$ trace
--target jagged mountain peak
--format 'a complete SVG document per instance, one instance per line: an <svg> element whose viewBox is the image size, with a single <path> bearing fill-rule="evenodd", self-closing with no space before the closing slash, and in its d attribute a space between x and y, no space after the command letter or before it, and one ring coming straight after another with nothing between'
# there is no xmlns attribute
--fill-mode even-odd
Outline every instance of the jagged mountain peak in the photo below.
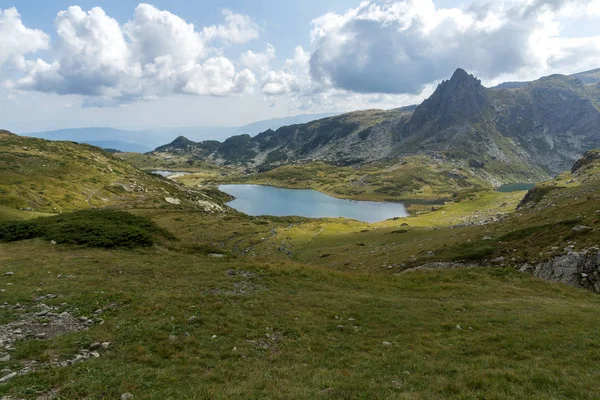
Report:
<svg viewBox="0 0 600 400"><path fill-rule="evenodd" d="M473 75L468 73L459 67L454 73L451 79L443 81L439 84L432 96L417 107L411 119L409 126L410 130L418 130L427 124L434 123L450 124L465 121L473 121L479 119L489 104L488 98L486 94L486 90L478 79Z"/></svg>
<svg viewBox="0 0 600 400"><path fill-rule="evenodd" d="M481 84L481 81L474 76L475 75L470 74L463 69L461 68L457 68L453 74L449 81L453 82L457 82L461 83L466 82L470 82L478 84Z"/></svg>

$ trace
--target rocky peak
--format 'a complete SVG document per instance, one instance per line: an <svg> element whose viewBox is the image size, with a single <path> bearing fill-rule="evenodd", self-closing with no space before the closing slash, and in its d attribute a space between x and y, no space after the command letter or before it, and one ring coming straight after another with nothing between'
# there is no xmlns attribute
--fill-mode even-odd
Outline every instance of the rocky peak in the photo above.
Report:
<svg viewBox="0 0 600 400"><path fill-rule="evenodd" d="M154 150L160 152L167 150L169 151L176 150L180 150L185 151L189 148L196 145L197 143L190 140L183 136L179 136L174 140L170 143L159 147Z"/></svg>
<svg viewBox="0 0 600 400"><path fill-rule="evenodd" d="M486 90L481 83L481 81L474 76L459 68L454 73L450 80L446 80L441 82L432 96L423 102L415 111L411 119L409 126L412 130L419 129L429 122L434 121L445 125L448 124L459 123L463 121L474 121L479 120L489 104Z"/></svg>

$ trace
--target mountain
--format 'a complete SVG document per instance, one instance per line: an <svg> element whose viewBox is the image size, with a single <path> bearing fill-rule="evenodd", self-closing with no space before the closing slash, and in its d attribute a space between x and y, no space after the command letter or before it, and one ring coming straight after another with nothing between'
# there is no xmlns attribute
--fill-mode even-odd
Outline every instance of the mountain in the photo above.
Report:
<svg viewBox="0 0 600 400"><path fill-rule="evenodd" d="M175 206L195 210L216 210L221 208L222 201L220 195L208 190L198 190L185 187L167 179L140 171L127 162L97 147L66 141L53 141L19 136L0 129L0 220L6 211L22 210L55 213L76 209L106 207L153 207L162 208Z"/></svg>
<svg viewBox="0 0 600 400"><path fill-rule="evenodd" d="M217 163L264 170L291 163L321 161L339 165L349 165L416 155L423 155L435 160L451 161L457 168L467 168L474 174L494 184L516 180L529 181L543 179L569 168L588 149L600 147L600 84L585 84L575 76L554 75L524 84L516 88L485 88L480 80L459 68L449 80L441 82L432 96L416 107L409 107L387 111L371 110L349 113L300 124L267 130L253 137L246 135L234 136L219 144L214 142L186 143L186 150L190 155L211 160ZM170 151L168 146L162 146L157 152Z"/></svg>
<svg viewBox="0 0 600 400"><path fill-rule="evenodd" d="M600 82L600 68L582 72L570 75L568 76L570 77L579 79L582 83L587 84L594 84ZM494 89L514 89L522 87L532 82L533 81L523 81L521 82L508 82L502 83L492 88Z"/></svg>
<svg viewBox="0 0 600 400"><path fill-rule="evenodd" d="M115 149L120 151L131 152L146 152L152 150L156 145L156 140L168 140L169 136L159 136L154 139L148 135L148 132L140 131L132 131L122 130L104 127L90 127L88 128L81 128L63 129L51 131L24 133L23 136L33 137L50 140L74 141L79 143L83 143L105 148Z"/></svg>
<svg viewBox="0 0 600 400"><path fill-rule="evenodd" d="M304 123L331 116L336 114L308 114L260 121L238 127L216 126L171 128L144 130L124 130L107 127L91 127L64 129L49 131L22 133L23 136L34 137L50 140L66 140L89 144L108 149L114 149L125 152L138 152L143 153L148 152L175 137L183 136L195 141L225 140L233 135L247 134L252 136L269 129L277 129L283 126L294 124Z"/></svg>
<svg viewBox="0 0 600 400"><path fill-rule="evenodd" d="M270 120L260 121L236 128L237 134L247 134L252 136L270 129L275 130L281 127L291 125L307 123L312 121L338 115L341 113L326 113L322 114L306 114L288 117L271 119Z"/></svg>

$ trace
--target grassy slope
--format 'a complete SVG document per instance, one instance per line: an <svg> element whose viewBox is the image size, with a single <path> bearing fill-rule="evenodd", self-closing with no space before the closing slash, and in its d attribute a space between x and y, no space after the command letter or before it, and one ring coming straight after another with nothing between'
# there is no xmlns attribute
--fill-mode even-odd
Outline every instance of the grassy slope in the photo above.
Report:
<svg viewBox="0 0 600 400"><path fill-rule="evenodd" d="M31 213L23 213L18 210L24 208L31 208L37 213L50 213L83 208L112 206L127 207L172 207L165 201L165 197L178 197L182 202L182 206L195 207L193 203L196 199L207 199L203 194L182 187L170 181L141 171L120 159L93 146L16 136L6 132L0 132L0 219L8 219L16 217L30 218ZM216 197L215 201L223 200Z"/></svg>
<svg viewBox="0 0 600 400"><path fill-rule="evenodd" d="M35 341L20 345L9 366L25 359L43 360L53 356L66 357L76 352L82 344L108 340L114 343L100 358L68 368L42 371L14 379L9 385L0 386L0 392L29 397L36 393L58 388L63 398L103 397L114 398L127 390L144 399L187 398L404 398L591 399L599 397L597 362L600 358L595 312L600 303L596 295L536 279L509 269L423 271L395 276L343 273L287 262L243 258L220 260L176 250L111 251L69 248L36 241L0 245L0 260L4 269L16 272L2 297L11 303L31 304L40 291L60 295L49 302L88 315L94 310L113 302L119 307L104 314L105 324L48 341ZM260 290L235 295L238 282L249 282ZM228 269L247 270L255 275L250 278L228 275ZM76 276L72 280L56 279L57 274ZM192 314L198 317L197 323L187 322Z"/></svg>
<svg viewBox="0 0 600 400"><path fill-rule="evenodd" d="M571 225L554 223L573 219L593 227L598 222L596 164L591 164L584 173L564 177L554 186L571 185L566 189L549 190L531 207L524 207L502 223L452 229L448 226L514 209L524 193L472 193L431 213L372 225L346 220L307 220L299 218L251 218L235 212L213 214L152 207L130 211L150 217L180 239L144 250L98 250L51 244L38 240L0 244L0 283L3 301L31 306L38 295L52 292L60 297L45 302L85 315L114 302L118 307L104 314L105 324L49 340L18 343L12 360L0 366L14 368L23 360L65 359L93 341L110 341L114 344L98 358L62 369L44 369L0 385L0 393L35 399L36 394L56 389L63 398L116 398L127 390L144 399L189 398L358 398L455 399L480 398L509 399L594 399L600 397L598 363L600 355L595 311L600 303L598 295L529 277L509 268L463 269L401 272L407 266L437 259L451 259L479 252L481 246L493 248L484 258L507 252L524 260L541 257L555 245L584 248L598 242L597 230L572 238ZM249 271L251 276L229 275L229 269ZM214 251L231 255L222 259L205 256ZM17 317L0 310L3 322ZM38 174L26 176L31 182L46 178ZM191 324L187 319L194 314L198 319ZM1 276L6 271L16 272L10 277Z"/></svg>

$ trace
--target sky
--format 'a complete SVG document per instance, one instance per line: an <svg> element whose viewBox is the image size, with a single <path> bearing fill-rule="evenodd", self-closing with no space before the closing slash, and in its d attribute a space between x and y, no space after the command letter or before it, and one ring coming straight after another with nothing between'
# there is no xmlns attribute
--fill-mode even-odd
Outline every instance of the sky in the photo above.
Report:
<svg viewBox="0 0 600 400"><path fill-rule="evenodd" d="M554 73L570 74L600 67L600 0L373 0L369 1L333 0L226 0L218 1L160 0L144 2L125 0L0 0L0 127L18 133L76 127L103 126L126 129L152 129L201 126L237 126L265 119L311 113L342 112L373 108L388 109L418 103L431 94L441 80L449 78L459 66L480 78L488 87L504 81L530 80Z"/></svg>

